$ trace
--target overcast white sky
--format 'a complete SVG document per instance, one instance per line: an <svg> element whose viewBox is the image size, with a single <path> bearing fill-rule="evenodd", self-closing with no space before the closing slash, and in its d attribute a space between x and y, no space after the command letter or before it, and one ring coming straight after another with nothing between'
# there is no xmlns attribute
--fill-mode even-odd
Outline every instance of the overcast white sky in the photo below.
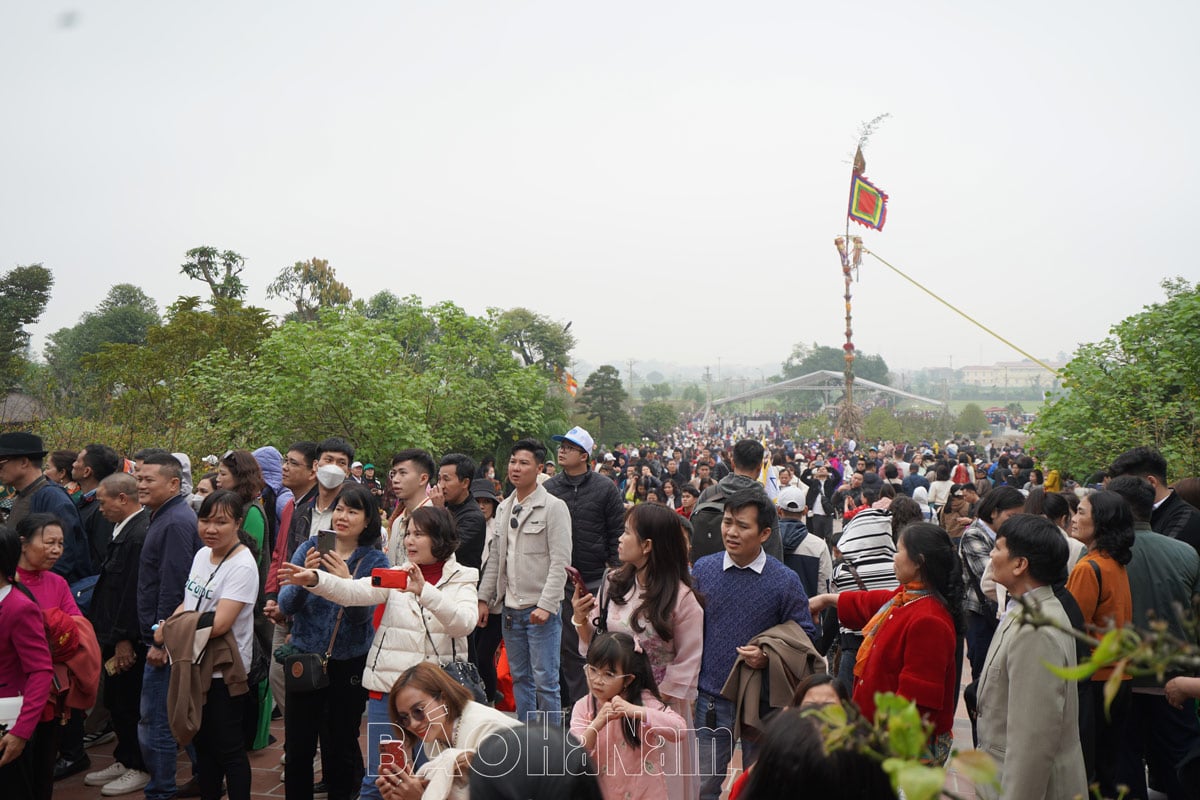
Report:
<svg viewBox="0 0 1200 800"><path fill-rule="evenodd" d="M1165 275L1200 276L1186 232L1195 229L1200 5L1194 2L635 2L73 2L7 0L0 8L0 270L40 260L55 272L57 286L38 335L75 323L114 282L134 282L164 305L179 295L205 293L177 272L186 250L204 243L246 255L250 301L285 312L264 290L280 267L314 256L327 258L358 297L383 289L458 303L472 312L521 304L573 324L579 358L595 364L636 359L694 364L779 362L797 341L842 344L841 273L832 240L844 227L850 160L859 123L885 111L893 114L867 147L867 175L891 195L886 229L864 233L867 246L1039 357L1102 337L1112 323L1163 297L1157 283ZM961 365L1019 358L868 258L855 291L856 344L898 367Z"/></svg>

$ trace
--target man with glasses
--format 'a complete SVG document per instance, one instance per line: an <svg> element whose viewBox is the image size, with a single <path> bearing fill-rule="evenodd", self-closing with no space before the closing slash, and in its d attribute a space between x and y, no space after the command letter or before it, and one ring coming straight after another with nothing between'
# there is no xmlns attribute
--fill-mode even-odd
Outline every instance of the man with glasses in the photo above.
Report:
<svg viewBox="0 0 1200 800"><path fill-rule="evenodd" d="M513 680L518 719L526 723L534 712L560 718L559 666L562 631L560 612L564 596L566 568L572 561L571 515L565 503L545 490L537 478L546 459L546 448L536 439L521 439L512 446L507 477L515 489L497 508L496 521L499 532L479 586L479 627L486 627L490 605L497 600L503 603L503 635Z"/></svg>
<svg viewBox="0 0 1200 800"><path fill-rule="evenodd" d="M590 469L590 459L594 444L592 437L583 427L576 426L565 434L551 437L558 442L558 457L562 472L544 483L546 491L564 502L570 511L572 530L572 564L580 573L587 586L586 591L596 596L607 567L620 564L617 554L618 540L624 530L624 506L620 492L612 482ZM574 617L571 602L573 587L567 586L562 608L561 687L563 707L569 709L588 692L582 668L585 660L579 653L578 633L571 621Z"/></svg>

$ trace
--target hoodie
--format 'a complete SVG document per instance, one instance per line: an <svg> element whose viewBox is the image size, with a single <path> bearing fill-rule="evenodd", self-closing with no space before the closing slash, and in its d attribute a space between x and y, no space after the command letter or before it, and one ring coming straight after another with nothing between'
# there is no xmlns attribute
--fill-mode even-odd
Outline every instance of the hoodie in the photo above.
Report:
<svg viewBox="0 0 1200 800"><path fill-rule="evenodd" d="M282 456L278 450L272 446L265 446L254 450L252 454L258 463L263 474L264 481L272 488L276 495L274 519L278 520L282 518L284 508L293 497L293 492L282 485Z"/></svg>
<svg viewBox="0 0 1200 800"><path fill-rule="evenodd" d="M191 495L193 491L192 472L190 458L187 454L183 453L171 453L181 464L181 478L180 495L187 498Z"/></svg>
<svg viewBox="0 0 1200 800"><path fill-rule="evenodd" d="M720 529L723 510L715 514L709 513L722 507L726 498L741 491L756 487L765 493L763 486L754 479L731 472L716 484L705 489L698 500L692 514L693 532L691 557L693 562L701 557L724 550ZM770 534L763 546L766 554L782 562L784 557L782 542L774 504L771 504L771 511L766 522L770 529ZM705 504L712 504L707 509L702 508Z"/></svg>

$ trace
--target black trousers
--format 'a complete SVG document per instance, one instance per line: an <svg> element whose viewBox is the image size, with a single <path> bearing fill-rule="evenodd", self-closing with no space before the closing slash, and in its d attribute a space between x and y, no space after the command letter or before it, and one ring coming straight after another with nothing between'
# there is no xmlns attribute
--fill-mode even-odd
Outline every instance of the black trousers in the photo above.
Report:
<svg viewBox="0 0 1200 800"><path fill-rule="evenodd" d="M313 776L312 763L319 740L321 748L324 779L328 788L329 800L351 800L358 797L364 775L363 755L359 743L360 728L368 694L360 683L366 659L364 655L342 661L333 659L328 662L329 685L315 692L287 693L285 704L285 750L287 758L285 773L285 791L287 800L311 800L313 793Z"/></svg>
<svg viewBox="0 0 1200 800"><path fill-rule="evenodd" d="M117 740L112 757L130 770L148 771L139 746L137 727L140 719L140 703L146 648L139 644L134 644L136 660L133 666L117 675L104 675L104 705L108 710ZM102 651L102 662L106 662L115 654L115 647L107 646Z"/></svg>
<svg viewBox="0 0 1200 800"><path fill-rule="evenodd" d="M497 691L497 672L495 659L503 638L502 619L502 613L494 613L489 615L488 624L483 628L477 628L475 632L475 663L479 670L489 699L494 699Z"/></svg>
<svg viewBox="0 0 1200 800"><path fill-rule="evenodd" d="M193 741L196 754L196 777L199 783L201 800L220 800L222 792L222 779L227 783L229 800L250 800L251 770L244 746L244 716L253 711L253 692L234 697L230 695L223 679L213 677L203 711L201 725Z"/></svg>
<svg viewBox="0 0 1200 800"><path fill-rule="evenodd" d="M1105 682L1099 679L1080 682L1080 707L1081 715L1080 728L1081 742L1089 783L1099 783L1102 797L1117 797L1117 775L1119 752L1122 746L1132 698L1130 681L1123 681L1107 713L1104 707L1103 687Z"/></svg>
<svg viewBox="0 0 1200 800"><path fill-rule="evenodd" d="M4 800L35 800L35 791L33 773L34 768L33 764L34 748L37 736L36 728L32 737L28 740L22 754L14 761L0 768L0 785L3 789ZM52 775L48 781L52 786Z"/></svg>
<svg viewBox="0 0 1200 800"><path fill-rule="evenodd" d="M27 750L33 750L30 754L30 778L35 800L50 800L53 790L53 772L58 753L60 738L63 727L58 717L38 724L34 737L26 746Z"/></svg>
<svg viewBox="0 0 1200 800"><path fill-rule="evenodd" d="M1160 784L1158 788L1171 800L1190 800L1200 797L1200 783L1185 783L1180 771L1190 754L1200 746L1200 723L1196 715L1196 700L1188 700L1180 710L1172 707L1163 695L1133 693L1117 765L1117 782L1130 787L1129 800L1145 800L1148 795L1144 768L1148 765Z"/></svg>

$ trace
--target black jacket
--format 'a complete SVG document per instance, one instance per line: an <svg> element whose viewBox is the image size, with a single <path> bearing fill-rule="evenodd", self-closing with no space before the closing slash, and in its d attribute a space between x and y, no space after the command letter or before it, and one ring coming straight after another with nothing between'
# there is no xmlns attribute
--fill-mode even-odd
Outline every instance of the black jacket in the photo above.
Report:
<svg viewBox="0 0 1200 800"><path fill-rule="evenodd" d="M486 521L482 511L473 497L468 496L465 502L457 506L446 505L454 517L459 543L455 553L456 560L462 565L481 570L482 555L486 536Z"/></svg>
<svg viewBox="0 0 1200 800"><path fill-rule="evenodd" d="M698 499L691 518L693 527L690 557L693 563L703 556L724 551L723 537L721 531L724 501L730 496L744 490L756 488L765 493L763 487L754 479L731 472L716 484L705 489ZM781 535L774 504L771 504L771 511L767 523L770 528L770 534L763 546L764 552L782 562L784 558Z"/></svg>
<svg viewBox="0 0 1200 800"><path fill-rule="evenodd" d="M1173 491L1153 513L1151 519L1151 527L1154 532L1186 542L1200 553L1200 511L1188 504Z"/></svg>
<svg viewBox="0 0 1200 800"><path fill-rule="evenodd" d="M94 627L99 643L102 647L113 647L120 641L130 641L137 645L140 639L137 604L138 573L142 550L150 520L150 512L143 508L128 521L118 536L109 543L99 573L99 577L94 589L88 616Z"/></svg>
<svg viewBox="0 0 1200 800"><path fill-rule="evenodd" d="M618 540L624 529L624 504L621 494L612 481L590 469L578 477L569 476L565 473L559 473L545 482L544 487L549 493L565 502L570 512L572 521L572 565L579 571L586 582L600 581L608 567L619 564L617 553Z"/></svg>
<svg viewBox="0 0 1200 800"><path fill-rule="evenodd" d="M823 483L813 476L814 470L810 467L802 472L798 479L808 487L806 498L806 504L810 512L814 507L818 491L822 496L825 513L831 516L835 516L832 503L835 491L842 479L842 475L840 471L832 467L828 467L829 475Z"/></svg>
<svg viewBox="0 0 1200 800"><path fill-rule="evenodd" d="M82 527L89 544L90 559L93 567L97 569L104 562L107 550L112 540L113 523L109 522L99 511L99 504L97 495L94 491L82 496L78 511Z"/></svg>

